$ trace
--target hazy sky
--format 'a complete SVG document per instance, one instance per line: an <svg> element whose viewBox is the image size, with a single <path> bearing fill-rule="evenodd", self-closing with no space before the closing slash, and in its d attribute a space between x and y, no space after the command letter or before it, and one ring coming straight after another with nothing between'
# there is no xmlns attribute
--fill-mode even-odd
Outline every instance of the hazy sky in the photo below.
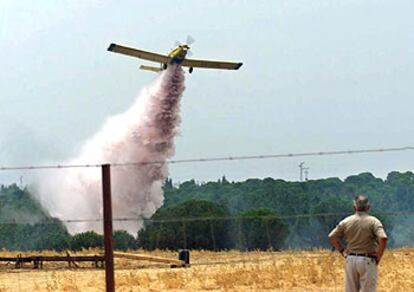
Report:
<svg viewBox="0 0 414 292"><path fill-rule="evenodd" d="M189 33L196 39L193 49L193 57L241 61L245 63L239 71L196 70L186 77L186 89L182 102L182 125L174 159L374 148L414 145L413 124L414 92L414 2L410 0L336 0L216 1L0 1L0 103L0 165L20 165L43 164L53 161L62 161L75 156L83 142L97 132L108 117L126 110L142 88L154 80L155 74L138 70L139 64L148 63L105 51L111 42L166 53L173 47L175 40L184 41ZM185 164L171 167L171 176L179 181L191 178L201 181L214 180L224 175L233 180L268 176L293 180L298 180L298 165L301 160L310 168L309 177L345 176L365 171L384 177L391 170L413 170L414 152L250 161ZM0 183L21 176L19 172L0 172Z"/></svg>

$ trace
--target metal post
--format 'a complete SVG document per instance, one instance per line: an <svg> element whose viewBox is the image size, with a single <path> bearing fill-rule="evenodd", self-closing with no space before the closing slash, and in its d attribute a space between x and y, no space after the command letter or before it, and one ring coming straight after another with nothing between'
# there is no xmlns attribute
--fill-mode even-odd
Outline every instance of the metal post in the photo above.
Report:
<svg viewBox="0 0 414 292"><path fill-rule="evenodd" d="M183 233L184 245L184 249L187 249L187 237L186 228L186 224L184 220L185 219L182 219Z"/></svg>
<svg viewBox="0 0 414 292"><path fill-rule="evenodd" d="M158 224L156 222L152 222L153 225L155 230L157 230L156 235L156 240L155 244L154 249L161 249L160 244L160 235L162 232L162 222L159 222L158 225L159 225L158 230L154 227Z"/></svg>
<svg viewBox="0 0 414 292"><path fill-rule="evenodd" d="M269 228L269 221L270 219L265 217L265 218L262 219L265 220L266 226L266 234L268 242L268 250L273 250L273 246L272 245L270 233Z"/></svg>
<svg viewBox="0 0 414 292"><path fill-rule="evenodd" d="M216 242L214 233L214 229L212 220L209 220L210 225L210 229L212 240L213 246L213 250L216 251Z"/></svg>
<svg viewBox="0 0 414 292"><path fill-rule="evenodd" d="M113 249L112 230L112 215L111 192L110 169L110 164L103 164L102 167L102 176L103 198L103 218L104 238L105 260L105 268L106 290L108 292L115 292L114 271Z"/></svg>
<svg viewBox="0 0 414 292"><path fill-rule="evenodd" d="M298 165L300 169L300 182L304 181L303 180L303 175L304 165L303 167L304 163L305 162L302 162Z"/></svg>
<svg viewBox="0 0 414 292"><path fill-rule="evenodd" d="M244 247L243 243L242 234L242 222L243 218L241 217L237 219L238 227L239 246L239 250L242 251L243 249L243 245Z"/></svg>

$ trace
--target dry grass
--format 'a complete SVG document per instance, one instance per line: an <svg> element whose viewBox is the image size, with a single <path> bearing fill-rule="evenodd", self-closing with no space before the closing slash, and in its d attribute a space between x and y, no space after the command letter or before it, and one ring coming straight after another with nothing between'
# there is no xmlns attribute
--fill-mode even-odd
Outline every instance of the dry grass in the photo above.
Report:
<svg viewBox="0 0 414 292"><path fill-rule="evenodd" d="M339 254L326 251L300 252L254 252L242 253L237 251L221 252L193 251L191 255L191 268L171 269L163 265L116 259L116 283L117 291L343 291L343 261ZM25 269L15 270L12 264L6 267L2 265L0 272L0 292L7 291L104 291L104 271L90 268L90 264L84 264L82 269L69 269L63 264L46 264L44 270L32 270L29 265ZM414 291L414 249L387 250L380 268L380 274L379 291ZM177 257L176 252L154 251L145 254L173 258ZM0 252L0 256L9 256L13 253ZM88 251L80 254L93 254L99 251ZM46 252L50 255L55 253Z"/></svg>

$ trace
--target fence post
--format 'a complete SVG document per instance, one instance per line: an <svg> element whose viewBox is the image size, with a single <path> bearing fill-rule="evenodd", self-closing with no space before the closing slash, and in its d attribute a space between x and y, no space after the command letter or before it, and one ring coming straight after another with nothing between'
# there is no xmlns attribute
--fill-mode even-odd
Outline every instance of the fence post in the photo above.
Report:
<svg viewBox="0 0 414 292"><path fill-rule="evenodd" d="M216 251L216 242L214 233L214 229L212 221L212 219L210 219L209 222L210 226L210 230L212 239L213 246L213 250Z"/></svg>
<svg viewBox="0 0 414 292"><path fill-rule="evenodd" d="M184 219L182 219L183 232L184 242L184 249L187 249L187 235L186 228L186 224Z"/></svg>
<svg viewBox="0 0 414 292"><path fill-rule="evenodd" d="M102 179L103 201L103 227L104 233L105 265L106 292L115 292L114 273L113 247L112 232L113 231L112 224L112 215L111 192L110 169L110 164L103 164L102 167Z"/></svg>
<svg viewBox="0 0 414 292"><path fill-rule="evenodd" d="M265 217L264 219L266 224L266 234L268 242L268 250L273 250L273 246L272 246L270 233L269 228L269 217Z"/></svg>
<svg viewBox="0 0 414 292"><path fill-rule="evenodd" d="M239 246L239 250L242 251L244 249L243 244L244 246L243 242L242 227L242 222L243 218L242 217L238 217L240 218L237 218L238 228L238 232Z"/></svg>
<svg viewBox="0 0 414 292"><path fill-rule="evenodd" d="M158 224L158 231L156 234L156 240L154 249L161 249L160 246L160 235L162 232L162 223L161 220ZM151 223L155 226L157 223L158 222L153 222ZM157 228L154 227L155 230L157 230Z"/></svg>

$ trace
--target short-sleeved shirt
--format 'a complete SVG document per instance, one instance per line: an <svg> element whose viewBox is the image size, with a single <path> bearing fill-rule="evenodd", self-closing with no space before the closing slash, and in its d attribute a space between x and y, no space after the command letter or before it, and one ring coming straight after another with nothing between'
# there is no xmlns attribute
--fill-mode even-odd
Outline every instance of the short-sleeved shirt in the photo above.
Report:
<svg viewBox="0 0 414 292"><path fill-rule="evenodd" d="M347 253L363 253L372 254L377 252L380 238L387 238L384 228L380 220L373 216L368 215L366 212L357 212L353 215L349 216L344 219L333 229L329 235L329 237L335 237L339 239L344 239L347 243Z"/></svg>

